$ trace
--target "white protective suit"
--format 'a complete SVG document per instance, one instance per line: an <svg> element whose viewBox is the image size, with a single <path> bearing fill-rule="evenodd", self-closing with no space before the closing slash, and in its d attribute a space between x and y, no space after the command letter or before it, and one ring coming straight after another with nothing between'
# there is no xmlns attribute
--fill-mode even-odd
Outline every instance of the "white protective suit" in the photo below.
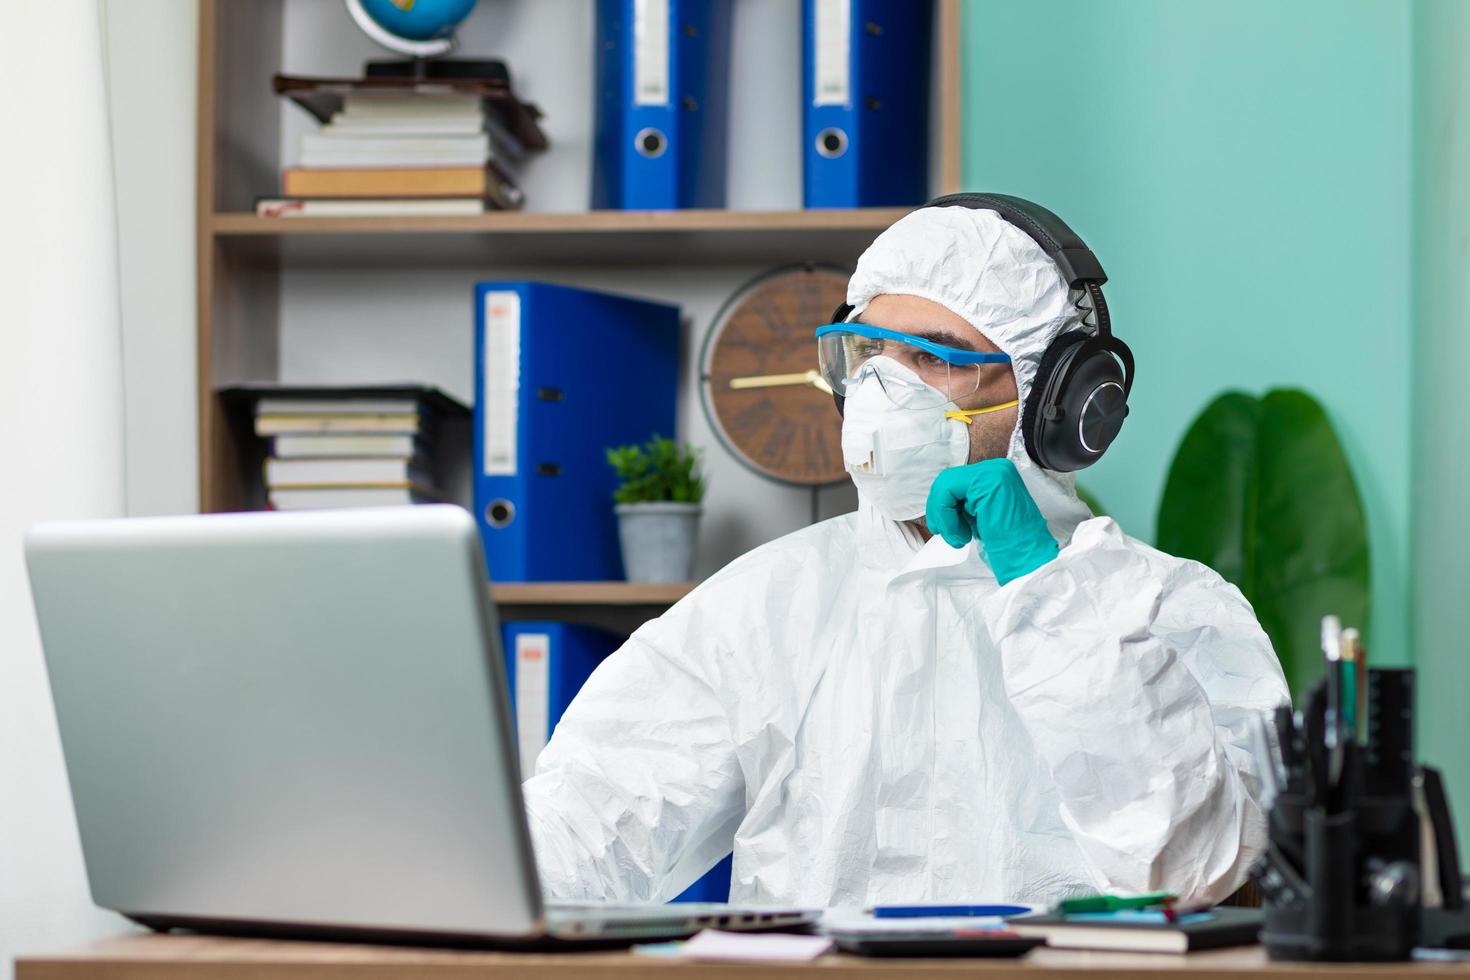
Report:
<svg viewBox="0 0 1470 980"><path fill-rule="evenodd" d="M972 543L958 550L877 515L870 506L783 537L739 558L636 633L596 671L562 719L523 790L545 891L556 898L668 900L734 847L731 901L827 906L1016 899L1042 903L1080 892L1170 890L1192 899L1221 900L1238 886L1265 843L1264 823L1245 735L1248 714L1285 703L1288 691L1270 644L1239 591L1203 565L1159 553L1078 502L1070 477L1041 470L1027 457L1018 426L1008 450L1063 549L1055 560L1001 588ZM1058 269L1033 241L992 212L953 207L915 211L881 234L859 261L847 298L860 312L878 293L905 293L932 299L964 317L1012 358L1023 405L1043 349L1076 315Z"/></svg>

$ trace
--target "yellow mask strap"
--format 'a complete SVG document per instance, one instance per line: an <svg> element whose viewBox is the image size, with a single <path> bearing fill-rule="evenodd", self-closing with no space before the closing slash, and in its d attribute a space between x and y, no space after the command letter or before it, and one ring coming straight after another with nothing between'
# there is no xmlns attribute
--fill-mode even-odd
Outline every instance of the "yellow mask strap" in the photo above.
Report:
<svg viewBox="0 0 1470 980"><path fill-rule="evenodd" d="M1000 411L1014 407L1019 404L1018 399L996 405L974 410L950 411L945 413L945 418L960 421L968 425L973 423L973 416L987 414Z"/></svg>

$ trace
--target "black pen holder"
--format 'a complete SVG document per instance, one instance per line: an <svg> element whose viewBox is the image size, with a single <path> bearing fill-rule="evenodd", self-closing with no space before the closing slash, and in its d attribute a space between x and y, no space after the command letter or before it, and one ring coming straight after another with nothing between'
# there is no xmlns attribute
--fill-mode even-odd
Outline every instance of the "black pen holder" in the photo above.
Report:
<svg viewBox="0 0 1470 980"><path fill-rule="evenodd" d="M1308 691L1298 725L1279 712L1277 728L1286 767L1286 787L1273 801L1268 817L1269 848L1252 872L1265 897L1265 924L1260 938L1272 960L1339 961L1399 961L1408 959L1420 934L1421 850L1419 816L1414 805L1413 712L1413 671L1401 668L1382 668L1367 671L1365 727L1360 743L1351 724L1337 730L1334 708L1338 691L1327 691L1325 679Z"/></svg>
<svg viewBox="0 0 1470 980"><path fill-rule="evenodd" d="M1293 870L1301 875L1287 884L1278 879L1266 886L1265 923L1261 938L1271 959L1298 961L1407 961L1418 937L1418 887L1417 820L1408 798L1359 798L1353 807L1334 814L1307 804L1304 797L1282 794L1273 808L1271 823L1272 855L1288 879ZM1269 861L1261 866L1257 878L1271 876Z"/></svg>

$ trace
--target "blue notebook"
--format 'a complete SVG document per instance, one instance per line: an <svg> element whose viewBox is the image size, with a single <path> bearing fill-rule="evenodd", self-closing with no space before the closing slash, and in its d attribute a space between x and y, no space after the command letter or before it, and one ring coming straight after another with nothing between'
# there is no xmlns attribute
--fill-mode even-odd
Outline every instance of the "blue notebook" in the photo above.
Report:
<svg viewBox="0 0 1470 980"><path fill-rule="evenodd" d="M803 0L803 189L806 208L841 208L918 205L928 198L929 120L933 3L929 0Z"/></svg>
<svg viewBox="0 0 1470 980"><path fill-rule="evenodd" d="M720 862L683 892L671 901L676 902L727 902L729 898L732 864L732 855L726 855Z"/></svg>
<svg viewBox="0 0 1470 980"><path fill-rule="evenodd" d="M731 1L727 0L598 0L596 18L596 109L592 203L593 208L636 209L719 208L725 205Z"/></svg>
<svg viewBox="0 0 1470 980"><path fill-rule="evenodd" d="M474 413L474 501L492 582L621 580L623 572L612 498L617 478L605 458L609 446L646 442L653 434L674 437L680 322L679 307L594 291L528 281L498 281L476 285L476 403Z"/></svg>

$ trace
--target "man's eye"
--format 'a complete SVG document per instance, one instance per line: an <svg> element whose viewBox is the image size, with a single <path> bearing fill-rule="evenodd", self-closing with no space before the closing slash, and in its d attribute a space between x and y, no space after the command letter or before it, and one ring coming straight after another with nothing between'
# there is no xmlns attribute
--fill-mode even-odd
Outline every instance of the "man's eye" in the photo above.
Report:
<svg viewBox="0 0 1470 980"><path fill-rule="evenodd" d="M940 358L934 355L922 352L918 352L915 359L917 365L924 368L931 369L937 369L946 363Z"/></svg>

